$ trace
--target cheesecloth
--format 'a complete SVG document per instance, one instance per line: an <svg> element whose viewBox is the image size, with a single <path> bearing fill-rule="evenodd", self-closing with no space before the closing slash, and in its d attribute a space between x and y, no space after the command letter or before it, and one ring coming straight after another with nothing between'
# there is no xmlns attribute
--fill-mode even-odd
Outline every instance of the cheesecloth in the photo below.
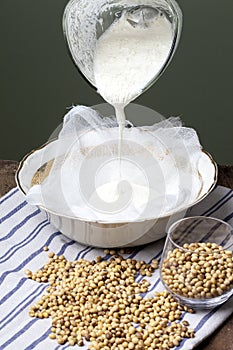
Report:
<svg viewBox="0 0 233 350"><path fill-rule="evenodd" d="M121 159L118 156L119 131L115 116L103 117L92 108L83 106L75 106L64 117L63 126L57 138L53 143L53 152L48 154L49 145L45 147L37 168L51 165L47 176L36 184L32 186L27 194L27 199L29 203L38 205L63 216L79 218L83 220L113 223L139 221L168 215L175 210L181 210L194 202L202 188L202 181L198 172L198 163L202 150L198 137L194 129L183 127L180 118L172 117L161 121L151 126L134 127L128 120L124 130Z"/></svg>

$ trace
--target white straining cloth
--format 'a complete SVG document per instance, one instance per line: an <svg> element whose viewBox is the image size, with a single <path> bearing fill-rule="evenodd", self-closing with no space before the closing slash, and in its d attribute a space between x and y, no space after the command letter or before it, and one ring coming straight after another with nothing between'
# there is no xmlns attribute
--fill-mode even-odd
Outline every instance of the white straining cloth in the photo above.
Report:
<svg viewBox="0 0 233 350"><path fill-rule="evenodd" d="M33 186L27 194L27 200L32 204L41 205L50 210L66 216L78 217L88 221L117 222L134 221L162 216L176 210L186 207L197 199L203 185L198 172L198 163L202 150L196 132L190 128L183 127L179 118L170 118L149 126L125 128L122 149L121 167L119 164L118 153L119 131L114 117L101 117L97 112L90 108L82 106L76 106L65 117L62 129L56 142L53 153L50 157L54 161L48 177L39 185ZM38 168L47 160L47 147L45 147Z"/></svg>

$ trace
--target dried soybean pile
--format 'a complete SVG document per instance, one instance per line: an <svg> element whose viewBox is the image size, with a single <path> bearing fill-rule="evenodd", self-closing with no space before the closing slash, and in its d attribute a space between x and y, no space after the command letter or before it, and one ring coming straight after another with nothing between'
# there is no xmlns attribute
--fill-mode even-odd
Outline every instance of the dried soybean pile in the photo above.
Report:
<svg viewBox="0 0 233 350"><path fill-rule="evenodd" d="M113 254L108 260L99 256L93 261L82 259L70 262L63 255L59 256L49 251L49 259L42 269L35 272L25 271L27 277L37 282L50 283L45 293L37 303L30 308L29 316L40 318L51 318L52 322L51 332L49 338L54 339L60 344L66 344L80 346L88 345L88 350L101 349L106 350L110 349L121 350L125 349L146 350L156 349L161 350L171 349L179 344L183 338L194 337L194 330L188 327L189 323L181 320L185 312L193 312L193 310L181 305L166 291L154 293L153 297L144 297L144 293L148 292L150 288L150 283L144 276L151 276L159 263L154 259L150 265L144 261L139 261L129 258L124 258L114 251L106 252ZM48 250L47 246L44 250Z"/></svg>

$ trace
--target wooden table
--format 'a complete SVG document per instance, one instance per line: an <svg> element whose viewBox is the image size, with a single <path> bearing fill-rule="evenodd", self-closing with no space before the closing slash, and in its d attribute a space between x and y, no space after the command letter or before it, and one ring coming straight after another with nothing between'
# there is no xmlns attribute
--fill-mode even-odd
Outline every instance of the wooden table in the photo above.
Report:
<svg viewBox="0 0 233 350"><path fill-rule="evenodd" d="M213 334L196 348L196 350L233 350L233 336L232 338L233 330L233 313L230 318ZM12 188L16 186L14 178L14 175L18 166L18 162L14 161L0 160L0 197L6 193ZM233 189L233 166L219 166L218 184ZM189 348L184 350L190 350Z"/></svg>

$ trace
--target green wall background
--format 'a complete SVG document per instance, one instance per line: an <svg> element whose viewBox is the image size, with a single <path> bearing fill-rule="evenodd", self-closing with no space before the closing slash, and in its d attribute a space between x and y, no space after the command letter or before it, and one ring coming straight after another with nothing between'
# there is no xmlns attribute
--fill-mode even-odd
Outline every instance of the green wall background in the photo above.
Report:
<svg viewBox="0 0 233 350"><path fill-rule="evenodd" d="M68 54L63 36L61 22L66 0L0 0L0 7L0 116L1 120L0 153L0 159L21 159L26 153L44 143L53 131L60 123L67 107L76 104L93 105L104 102L77 71ZM232 24L233 2L228 0L219 1L215 0L178 0L184 14L184 23L181 42L172 62L165 73L156 84L135 102L150 107L167 117L171 115L181 115L184 125L194 127L198 133L204 148L210 152L219 164L233 164L233 116L232 112L233 104L232 86L233 82L233 55Z"/></svg>

